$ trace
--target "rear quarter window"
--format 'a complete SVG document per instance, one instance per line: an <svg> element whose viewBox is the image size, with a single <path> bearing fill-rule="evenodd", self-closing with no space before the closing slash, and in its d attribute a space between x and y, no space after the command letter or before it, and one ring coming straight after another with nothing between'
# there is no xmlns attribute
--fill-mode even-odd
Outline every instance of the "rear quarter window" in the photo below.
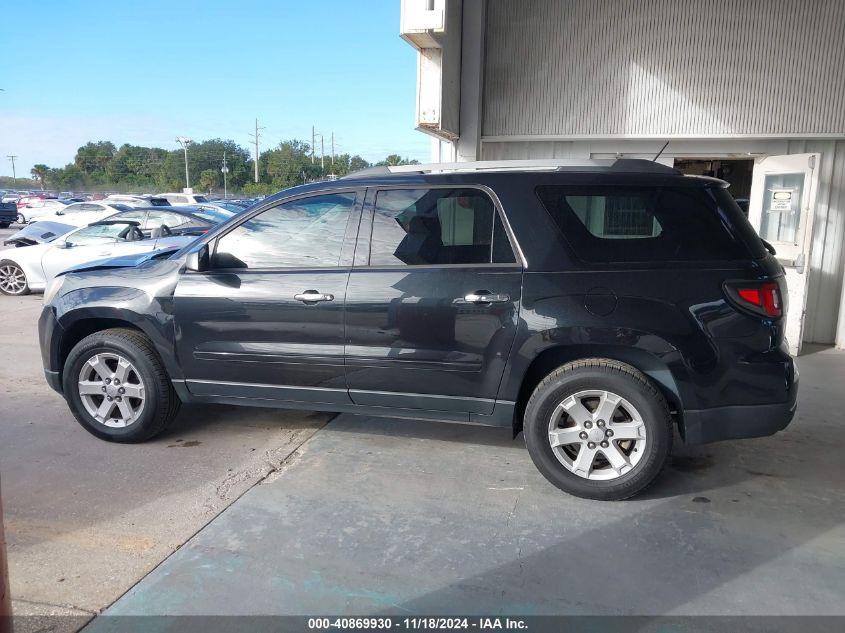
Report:
<svg viewBox="0 0 845 633"><path fill-rule="evenodd" d="M738 225L747 222L738 208L731 208L709 187L648 187L601 185L553 186L538 186L537 193L542 203L579 259L592 263L631 263L699 261L728 261L761 257L760 251L749 244L749 236ZM759 243L759 239L752 235L751 239Z"/></svg>

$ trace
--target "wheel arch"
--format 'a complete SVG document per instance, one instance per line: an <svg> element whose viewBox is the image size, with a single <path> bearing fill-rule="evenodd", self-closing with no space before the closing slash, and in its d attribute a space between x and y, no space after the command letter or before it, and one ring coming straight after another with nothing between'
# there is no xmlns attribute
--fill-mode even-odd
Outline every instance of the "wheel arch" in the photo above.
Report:
<svg viewBox="0 0 845 633"><path fill-rule="evenodd" d="M88 309L64 313L59 320L61 328L61 337L56 349L57 356L55 365L62 373L66 359L74 346L87 336L102 331L115 328L130 329L143 334L152 344L171 379L181 379L182 375L174 356L174 345L171 337L167 334L168 322L151 322L149 318L125 308L120 309L101 306L96 310Z"/></svg>
<svg viewBox="0 0 845 633"><path fill-rule="evenodd" d="M646 375L662 393L675 417L681 431L683 433L683 422L682 418L683 406L679 388L669 367L662 359L640 348L612 345L592 344L588 345L563 345L546 348L533 359L523 375L518 394L513 422L514 436L522 430L523 416L528 400L536 387L547 375L559 367L569 362L591 358L606 358L627 364Z"/></svg>

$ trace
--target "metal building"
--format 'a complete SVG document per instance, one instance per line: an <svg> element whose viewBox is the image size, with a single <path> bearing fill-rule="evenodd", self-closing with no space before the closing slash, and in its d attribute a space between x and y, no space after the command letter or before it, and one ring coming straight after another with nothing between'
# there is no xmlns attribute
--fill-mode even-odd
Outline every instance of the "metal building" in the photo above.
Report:
<svg viewBox="0 0 845 633"><path fill-rule="evenodd" d="M714 175L732 183L730 189L760 234L775 246L787 272L790 295L787 335L795 353L804 341L845 347L845 70L845 3L841 0L712 0L705 2L662 0L402 0L401 34L418 52L416 128L433 136L432 160L463 160L563 158L653 158L668 140L669 144L658 160L688 173Z"/></svg>

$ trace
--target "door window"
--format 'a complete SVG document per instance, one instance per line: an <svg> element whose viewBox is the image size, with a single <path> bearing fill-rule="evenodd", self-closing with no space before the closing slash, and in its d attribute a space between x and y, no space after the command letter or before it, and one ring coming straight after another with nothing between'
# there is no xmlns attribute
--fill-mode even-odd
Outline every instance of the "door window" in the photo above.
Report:
<svg viewBox="0 0 845 633"><path fill-rule="evenodd" d="M294 200L269 209L241 224L219 239L214 256L214 266L218 268L261 269L322 267L338 266L348 220L355 201L356 193L333 193Z"/></svg>
<svg viewBox="0 0 845 633"><path fill-rule="evenodd" d="M783 173L781 174L767 174L764 179L762 213L760 227L760 234L762 238L772 242L780 242L797 243L798 230L800 222L801 206L805 177L805 173Z"/></svg>
<svg viewBox="0 0 845 633"><path fill-rule="evenodd" d="M66 238L67 244L71 246L84 246L96 244L112 243L126 238L129 228L126 224L104 224L86 227L77 231Z"/></svg>
<svg viewBox="0 0 845 633"><path fill-rule="evenodd" d="M515 258L501 220L490 198L484 192L474 189L423 189L382 190L376 194L369 262L373 266L514 263Z"/></svg>

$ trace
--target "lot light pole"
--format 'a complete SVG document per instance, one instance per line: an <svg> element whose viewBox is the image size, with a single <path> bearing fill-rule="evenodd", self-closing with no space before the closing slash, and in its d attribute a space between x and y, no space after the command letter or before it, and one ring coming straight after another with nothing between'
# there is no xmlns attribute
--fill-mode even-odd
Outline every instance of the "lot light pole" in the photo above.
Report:
<svg viewBox="0 0 845 633"><path fill-rule="evenodd" d="M188 147L194 142L190 138L179 136L176 138L176 142L180 144L184 150L185 164L186 190L190 188L189 179L189 173L187 151Z"/></svg>

